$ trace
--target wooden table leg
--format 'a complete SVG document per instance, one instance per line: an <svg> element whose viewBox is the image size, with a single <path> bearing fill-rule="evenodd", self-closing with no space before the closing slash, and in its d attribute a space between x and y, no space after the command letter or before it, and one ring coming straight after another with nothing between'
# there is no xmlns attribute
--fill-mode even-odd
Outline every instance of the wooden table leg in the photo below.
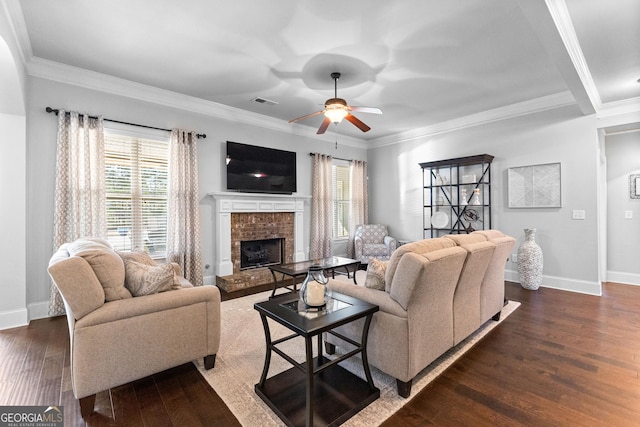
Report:
<svg viewBox="0 0 640 427"><path fill-rule="evenodd" d="M266 316L264 314L260 314L263 327L265 335L266 344L266 348L264 365L260 380L258 385L261 389L263 387L267 377L269 369L272 350L272 342L270 334L270 331Z"/></svg>
<svg viewBox="0 0 640 427"><path fill-rule="evenodd" d="M313 394L314 386L314 375L313 360L312 341L312 337L305 337L306 357L306 373L307 377L306 386L306 427L313 427L314 409L314 398Z"/></svg>

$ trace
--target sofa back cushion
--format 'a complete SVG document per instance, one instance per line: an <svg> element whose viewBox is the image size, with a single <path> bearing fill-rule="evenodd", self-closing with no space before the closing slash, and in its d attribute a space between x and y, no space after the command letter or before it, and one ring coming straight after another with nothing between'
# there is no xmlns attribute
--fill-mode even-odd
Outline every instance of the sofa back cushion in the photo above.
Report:
<svg viewBox="0 0 640 427"><path fill-rule="evenodd" d="M390 292L393 279L401 259L406 253L414 253L420 255L437 250L454 247L456 246L455 242L449 239L441 238L434 238L432 239L426 239L406 244L401 246L394 251L389 261L385 275L385 288L386 292Z"/></svg>
<svg viewBox="0 0 640 427"><path fill-rule="evenodd" d="M110 301L128 298L132 297L131 293L125 288L125 277L124 264L120 256L115 252L107 241L100 239L85 238L87 239L80 239L68 244L67 249L70 255L80 257L86 260L93 270L104 290L106 301Z"/></svg>
<svg viewBox="0 0 640 427"><path fill-rule="evenodd" d="M410 304L414 297L414 292L421 287L435 287L451 285L451 298L460 274L467 252L460 247L449 247L419 254L415 253L408 253L403 256L400 261L390 289L390 297L401 305L403 309L408 310Z"/></svg>

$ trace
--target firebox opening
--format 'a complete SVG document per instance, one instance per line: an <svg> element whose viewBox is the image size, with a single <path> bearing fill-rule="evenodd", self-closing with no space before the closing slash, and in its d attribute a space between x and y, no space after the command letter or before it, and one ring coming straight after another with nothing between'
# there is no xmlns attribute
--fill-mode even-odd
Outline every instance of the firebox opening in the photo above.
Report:
<svg viewBox="0 0 640 427"><path fill-rule="evenodd" d="M249 240L240 242L240 255L241 261L240 266L240 270L263 267L274 265L281 264L284 257L284 238L274 238L272 239Z"/></svg>

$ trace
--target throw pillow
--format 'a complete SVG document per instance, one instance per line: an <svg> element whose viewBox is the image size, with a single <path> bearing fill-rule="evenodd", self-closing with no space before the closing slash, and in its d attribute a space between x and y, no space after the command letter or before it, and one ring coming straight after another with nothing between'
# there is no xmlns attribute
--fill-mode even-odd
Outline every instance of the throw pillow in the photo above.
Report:
<svg viewBox="0 0 640 427"><path fill-rule="evenodd" d="M133 296L143 296L165 291L172 289L174 282L174 268L169 264L149 265L135 261L129 260L125 262L125 286L130 291Z"/></svg>
<svg viewBox="0 0 640 427"><path fill-rule="evenodd" d="M124 287L125 277L124 264L122 260L107 241L100 239L87 238L85 239L80 239L68 244L67 249L70 255L84 258L89 264L93 270L104 290L106 301L110 301L122 299L131 298L131 293Z"/></svg>
<svg viewBox="0 0 640 427"><path fill-rule="evenodd" d="M138 262L147 265L152 266L156 265L156 263L147 252L141 251L122 252L118 251L118 255L123 259L123 262L132 261Z"/></svg>
<svg viewBox="0 0 640 427"><path fill-rule="evenodd" d="M364 287L380 290L385 290L385 275L388 263L388 261L382 261L374 258L369 261L367 269L366 279L365 280Z"/></svg>

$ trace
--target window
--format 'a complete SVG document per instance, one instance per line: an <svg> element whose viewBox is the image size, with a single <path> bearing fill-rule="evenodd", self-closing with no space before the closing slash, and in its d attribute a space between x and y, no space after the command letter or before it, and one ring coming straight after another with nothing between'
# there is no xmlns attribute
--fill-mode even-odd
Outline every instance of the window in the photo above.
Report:
<svg viewBox="0 0 640 427"><path fill-rule="evenodd" d="M347 162L334 159L332 167L333 203L333 239L348 238L350 227L350 204L351 200L350 169L349 163Z"/></svg>
<svg viewBox="0 0 640 427"><path fill-rule="evenodd" d="M167 138L149 139L105 131L105 168L107 237L114 248L121 251L144 250L154 257L164 257L166 253L168 166L169 147Z"/></svg>

